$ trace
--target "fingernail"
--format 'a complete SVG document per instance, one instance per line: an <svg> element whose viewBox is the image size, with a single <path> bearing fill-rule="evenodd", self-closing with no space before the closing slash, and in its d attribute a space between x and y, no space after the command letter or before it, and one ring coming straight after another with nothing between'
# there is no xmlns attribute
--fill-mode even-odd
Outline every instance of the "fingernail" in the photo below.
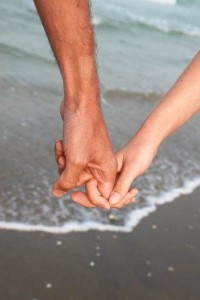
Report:
<svg viewBox="0 0 200 300"><path fill-rule="evenodd" d="M111 204L115 204L119 202L121 198L120 194L116 192L112 193L110 198L109 201Z"/></svg>
<svg viewBox="0 0 200 300"><path fill-rule="evenodd" d="M138 194L138 190L134 188L135 189L130 190L131 195L134 197Z"/></svg>
<svg viewBox="0 0 200 300"><path fill-rule="evenodd" d="M52 191L52 194L56 197L61 197L65 195L65 192L60 190L56 190Z"/></svg>
<svg viewBox="0 0 200 300"><path fill-rule="evenodd" d="M107 204L105 203L103 204L101 204L100 207L104 210L109 211L110 210L110 206L108 202Z"/></svg>
<svg viewBox="0 0 200 300"><path fill-rule="evenodd" d="M110 209L110 205L108 204L104 206L104 210L105 208L108 212Z"/></svg>
<svg viewBox="0 0 200 300"><path fill-rule="evenodd" d="M105 211L105 212L110 211L110 206L109 208L105 206L100 207Z"/></svg>
<svg viewBox="0 0 200 300"><path fill-rule="evenodd" d="M57 138L56 143L60 142L59 138L58 140Z"/></svg>

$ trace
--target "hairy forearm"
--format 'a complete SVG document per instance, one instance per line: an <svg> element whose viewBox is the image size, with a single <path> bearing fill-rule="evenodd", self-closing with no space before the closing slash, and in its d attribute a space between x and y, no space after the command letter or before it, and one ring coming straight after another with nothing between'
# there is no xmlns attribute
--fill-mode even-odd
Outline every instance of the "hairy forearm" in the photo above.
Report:
<svg viewBox="0 0 200 300"><path fill-rule="evenodd" d="M181 126L196 113L200 110L200 51L192 61L177 81L163 99L147 118L142 125L140 129L137 134L137 136L143 137L150 141L157 149L164 139Z"/></svg>
<svg viewBox="0 0 200 300"><path fill-rule="evenodd" d="M89 0L34 0L37 9L58 64L63 78L65 97L66 100L74 105L85 105L86 102L98 101L98 95L99 91L98 86L98 81L95 60L95 46L93 30L90 18L90 13Z"/></svg>

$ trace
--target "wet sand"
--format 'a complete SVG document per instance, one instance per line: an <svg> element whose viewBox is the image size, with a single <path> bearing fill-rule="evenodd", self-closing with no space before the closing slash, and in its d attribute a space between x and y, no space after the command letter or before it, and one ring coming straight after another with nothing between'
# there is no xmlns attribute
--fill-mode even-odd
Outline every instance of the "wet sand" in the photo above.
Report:
<svg viewBox="0 0 200 300"><path fill-rule="evenodd" d="M31 233L0 231L0 300L7 300L98 300L102 299L129 300L135 299L140 300L162 300L195 300L200 299L200 288L199 284L200 274L200 189L197 189L193 194L182 196L173 202L159 207L157 211L153 213L139 224L132 233L119 233L91 231L84 233L75 232L64 235L54 235L43 233Z"/></svg>

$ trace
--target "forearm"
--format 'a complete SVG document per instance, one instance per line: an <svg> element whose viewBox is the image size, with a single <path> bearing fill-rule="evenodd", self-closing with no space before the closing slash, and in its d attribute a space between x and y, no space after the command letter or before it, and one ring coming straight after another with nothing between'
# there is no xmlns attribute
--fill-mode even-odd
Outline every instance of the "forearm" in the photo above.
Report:
<svg viewBox="0 0 200 300"><path fill-rule="evenodd" d="M90 18L89 0L34 0L37 9L58 64L63 78L65 98L71 105L86 105L87 102L98 101L99 91L97 74L95 60L95 47L93 30Z"/></svg>
<svg viewBox="0 0 200 300"><path fill-rule="evenodd" d="M177 81L163 99L147 118L142 125L140 129L136 135L147 140L149 140L157 149L163 140L178 128L182 125L196 113L200 110L200 51L192 61Z"/></svg>

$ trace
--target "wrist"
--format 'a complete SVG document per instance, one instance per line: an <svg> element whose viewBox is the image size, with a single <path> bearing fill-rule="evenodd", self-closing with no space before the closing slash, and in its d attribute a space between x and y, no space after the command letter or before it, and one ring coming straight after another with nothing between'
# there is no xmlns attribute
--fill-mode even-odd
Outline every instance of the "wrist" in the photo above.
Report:
<svg viewBox="0 0 200 300"><path fill-rule="evenodd" d="M100 104L100 98L99 93L98 91L94 91L88 90L83 92L79 91L78 91L72 95L68 94L67 95L65 94L63 102L66 109L69 110L82 110L83 112L86 111L87 113L88 114L101 111Z"/></svg>
<svg viewBox="0 0 200 300"><path fill-rule="evenodd" d="M75 55L63 57L62 61L61 72L63 79L64 91L65 95L71 98L83 98L86 96L96 97L99 92L99 84L97 72L95 59L94 55Z"/></svg>
<svg viewBox="0 0 200 300"><path fill-rule="evenodd" d="M99 83L97 74L96 70L96 66L89 63L84 62L79 64L69 65L68 69L64 73L63 77L64 91L64 98L65 103L68 107L77 108L82 108L90 106L95 106L99 105L99 93L100 95L99 87Z"/></svg>
<svg viewBox="0 0 200 300"><path fill-rule="evenodd" d="M157 152L162 140L159 137L156 131L154 133L145 121L140 128L128 144L131 146L129 147L135 148L135 147L143 149L143 148L147 148L148 150L156 155Z"/></svg>
<svg viewBox="0 0 200 300"><path fill-rule="evenodd" d="M103 121L103 116L102 114L100 105L99 100L90 99L92 100L90 101L86 101L83 99L82 101L82 99L78 101L72 101L72 99L66 99L66 96L65 98L61 103L60 109L61 117L64 119L65 114L73 113L77 113L83 116L89 117L91 120L91 117L95 119L97 121L102 119Z"/></svg>
<svg viewBox="0 0 200 300"><path fill-rule="evenodd" d="M138 134L144 137L145 137L149 144L151 144L154 149L158 149L163 141L164 141L169 134L168 125L169 124L166 124L165 120L159 119L161 118L156 118L156 116L151 117L151 114L150 117L146 119L139 129Z"/></svg>

